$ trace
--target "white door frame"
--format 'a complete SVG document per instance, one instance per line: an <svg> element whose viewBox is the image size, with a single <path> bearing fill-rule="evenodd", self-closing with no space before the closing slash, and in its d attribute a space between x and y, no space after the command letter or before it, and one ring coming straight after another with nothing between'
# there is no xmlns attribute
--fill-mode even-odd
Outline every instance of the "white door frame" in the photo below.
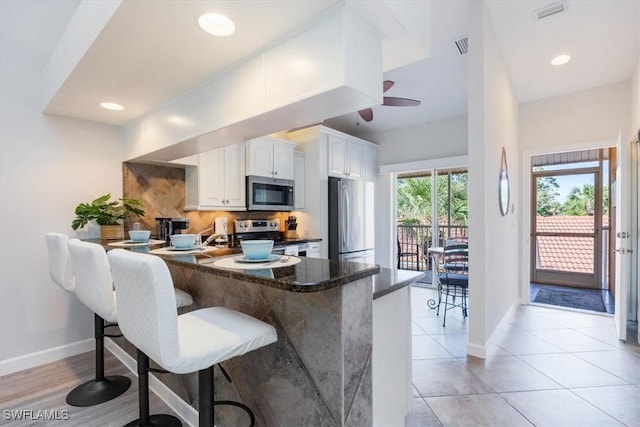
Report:
<svg viewBox="0 0 640 427"><path fill-rule="evenodd" d="M521 244L521 273L520 300L521 304L529 304L531 268L530 247L531 231L530 227L531 221L531 159L533 156L565 152L614 147L616 146L616 138L609 140L604 140L578 143L574 144L560 145L552 147L539 147L522 150L522 156L521 197L522 208L520 210L520 232L523 237Z"/></svg>

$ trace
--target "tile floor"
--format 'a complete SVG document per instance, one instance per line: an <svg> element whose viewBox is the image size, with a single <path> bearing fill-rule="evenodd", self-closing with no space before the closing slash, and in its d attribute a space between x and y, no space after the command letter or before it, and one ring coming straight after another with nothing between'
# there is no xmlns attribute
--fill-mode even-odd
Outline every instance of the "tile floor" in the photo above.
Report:
<svg viewBox="0 0 640 427"><path fill-rule="evenodd" d="M635 343L624 343L617 340L612 316L533 306L520 306L511 320L502 326L488 351L489 355L485 360L466 356L468 320L464 320L458 308L447 313L447 326L442 328L442 320L426 307L426 301L436 295L436 290L412 287L413 347L413 394L412 411L405 420L405 427L452 426L464 425L469 426L640 426L640 347Z"/></svg>

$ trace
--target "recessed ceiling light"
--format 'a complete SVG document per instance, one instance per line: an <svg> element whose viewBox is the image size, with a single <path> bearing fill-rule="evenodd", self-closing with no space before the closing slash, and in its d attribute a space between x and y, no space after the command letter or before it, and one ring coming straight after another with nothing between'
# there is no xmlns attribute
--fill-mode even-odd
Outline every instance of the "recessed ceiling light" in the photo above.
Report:
<svg viewBox="0 0 640 427"><path fill-rule="evenodd" d="M562 54L557 56L552 59L551 64L557 66L565 64L570 61L571 57L566 54Z"/></svg>
<svg viewBox="0 0 640 427"><path fill-rule="evenodd" d="M123 109L125 108L121 105L116 103L108 102L103 102L99 104L102 108L110 110L119 111L125 110Z"/></svg>
<svg viewBox="0 0 640 427"><path fill-rule="evenodd" d="M233 34L235 30L235 24L227 16L216 13L207 13L199 16L198 22L201 29L210 34L217 36L227 36Z"/></svg>

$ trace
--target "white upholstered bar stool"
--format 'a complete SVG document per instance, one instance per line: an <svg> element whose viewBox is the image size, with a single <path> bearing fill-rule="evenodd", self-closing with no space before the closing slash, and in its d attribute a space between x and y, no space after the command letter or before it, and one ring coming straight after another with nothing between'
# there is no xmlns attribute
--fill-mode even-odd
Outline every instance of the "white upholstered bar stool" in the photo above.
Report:
<svg viewBox="0 0 640 427"><path fill-rule="evenodd" d="M116 337L121 335L113 335L105 334L105 327L117 326L117 315L115 293L108 260L105 249L98 244L79 241L74 239L68 241L68 250L75 283L75 293L79 300L94 312L94 327L96 354L96 368L95 379L76 388L72 393L78 390L78 399L72 399L77 404L68 403L74 406L90 406L110 400L125 392L129 387L131 382L129 378L122 376L104 376L104 337ZM180 298L175 298L185 305L190 305L193 301L189 294L179 290L175 290L180 292Z"/></svg>
<svg viewBox="0 0 640 427"><path fill-rule="evenodd" d="M96 348L95 367L95 378L74 388L66 397L66 401L69 405L81 407L91 406L106 402L124 393L129 387L131 382L129 378L122 376L104 376L104 351L103 347L104 327L104 321L96 313L94 322L95 328L95 344ZM49 257L49 272L52 280L67 292L75 293L76 285L74 274L72 269L69 248L69 242L80 242L76 239L71 239L65 234L51 232L45 234Z"/></svg>
<svg viewBox="0 0 640 427"><path fill-rule="evenodd" d="M180 421L168 415L149 415L148 392L148 367L150 358L169 372L182 374L199 371L199 426L214 426L214 404L231 404L247 411L254 426L254 417L249 408L238 402L213 402L213 365L257 349L277 341L276 329L272 326L245 314L223 307L204 308L177 316L174 304L173 283L166 263L156 256L117 249L108 253L119 303L119 324L125 338L138 348L139 400L140 419L127 425L180 425Z"/></svg>

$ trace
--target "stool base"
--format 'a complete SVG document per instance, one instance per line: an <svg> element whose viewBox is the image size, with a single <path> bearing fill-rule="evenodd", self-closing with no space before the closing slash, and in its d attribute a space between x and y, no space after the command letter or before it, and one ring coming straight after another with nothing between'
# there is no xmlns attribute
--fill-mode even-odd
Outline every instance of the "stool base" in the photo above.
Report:
<svg viewBox="0 0 640 427"><path fill-rule="evenodd" d="M149 416L149 422L145 424L140 424L140 419L130 422L123 427L143 427L147 426L172 427L181 427L182 425L181 421L177 418L173 416L165 414L157 414Z"/></svg>
<svg viewBox="0 0 640 427"><path fill-rule="evenodd" d="M82 407L91 406L103 403L115 398L127 391L131 383L129 378L122 376L108 376L101 380L92 380L76 387L66 396L66 402L71 406Z"/></svg>

